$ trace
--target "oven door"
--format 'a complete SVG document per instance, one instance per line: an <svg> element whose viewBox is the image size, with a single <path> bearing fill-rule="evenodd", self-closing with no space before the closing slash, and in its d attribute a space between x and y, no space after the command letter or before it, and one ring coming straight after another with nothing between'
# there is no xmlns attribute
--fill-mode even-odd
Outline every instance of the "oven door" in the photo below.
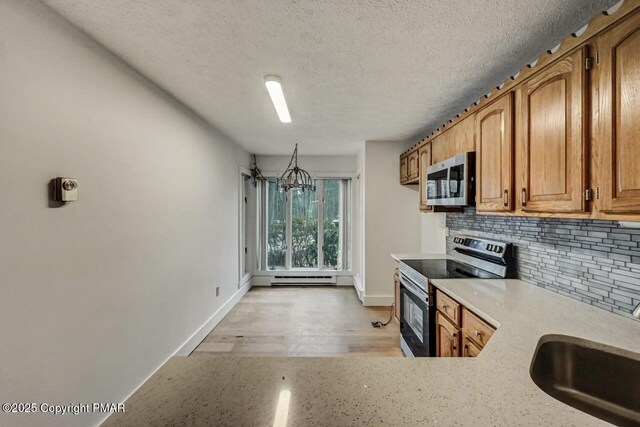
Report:
<svg viewBox="0 0 640 427"><path fill-rule="evenodd" d="M400 290L400 330L402 338L402 345L405 355L409 357L423 357L434 356L435 344L433 338L433 334L430 329L433 325L433 310L429 310L429 295L406 278L402 276Z"/></svg>

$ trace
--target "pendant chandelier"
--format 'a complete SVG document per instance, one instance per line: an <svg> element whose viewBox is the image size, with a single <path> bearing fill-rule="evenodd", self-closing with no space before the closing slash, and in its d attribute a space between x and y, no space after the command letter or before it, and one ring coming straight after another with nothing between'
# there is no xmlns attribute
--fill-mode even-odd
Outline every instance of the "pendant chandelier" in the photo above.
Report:
<svg viewBox="0 0 640 427"><path fill-rule="evenodd" d="M302 192L307 191L316 191L316 186L309 173L298 167L297 156L297 144L296 144L292 157L286 170L278 180L277 183L277 187L280 192L287 192L292 189L297 189Z"/></svg>
<svg viewBox="0 0 640 427"><path fill-rule="evenodd" d="M258 181L266 181L266 179L263 175L260 169L258 168L255 154L253 154L253 164L250 170L251 178L252 183L254 187L258 187L257 186Z"/></svg>

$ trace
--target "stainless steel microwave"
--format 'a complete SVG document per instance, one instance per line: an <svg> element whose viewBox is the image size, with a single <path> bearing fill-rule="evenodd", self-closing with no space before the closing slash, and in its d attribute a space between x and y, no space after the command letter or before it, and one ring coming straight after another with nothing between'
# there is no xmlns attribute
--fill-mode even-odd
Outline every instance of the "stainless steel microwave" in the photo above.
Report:
<svg viewBox="0 0 640 427"><path fill-rule="evenodd" d="M432 165L427 168L426 181L426 194L427 204L433 206L465 206L474 204L475 200L475 152L467 152Z"/></svg>

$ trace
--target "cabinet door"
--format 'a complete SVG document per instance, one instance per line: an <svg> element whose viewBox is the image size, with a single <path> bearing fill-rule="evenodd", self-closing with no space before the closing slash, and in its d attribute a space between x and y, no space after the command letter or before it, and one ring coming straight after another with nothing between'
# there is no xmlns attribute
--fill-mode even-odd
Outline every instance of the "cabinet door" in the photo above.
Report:
<svg viewBox="0 0 640 427"><path fill-rule="evenodd" d="M472 114L455 125L451 130L453 139L455 143L455 151L454 156L460 154L468 152L475 151L474 128L474 119Z"/></svg>
<svg viewBox="0 0 640 427"><path fill-rule="evenodd" d="M405 156L400 158L400 182L401 184L406 182L408 177L408 164L407 157Z"/></svg>
<svg viewBox="0 0 640 427"><path fill-rule="evenodd" d="M439 357L458 357L458 353L459 345L458 346L459 334L457 328L438 311L436 314L436 355Z"/></svg>
<svg viewBox="0 0 640 427"><path fill-rule="evenodd" d="M640 214L640 11L623 21L597 39L596 48L599 59L593 70L594 94L593 98L595 167L598 173L596 185L599 189L599 210L607 213L632 214Z"/></svg>
<svg viewBox="0 0 640 427"><path fill-rule="evenodd" d="M518 125L522 128L519 132L518 150L521 154L521 179L520 204L523 212L569 213L585 211L586 150L585 152L585 92L586 88L585 71L585 47L564 58L524 83L520 88L519 117Z"/></svg>
<svg viewBox="0 0 640 427"><path fill-rule="evenodd" d="M514 153L513 116L513 93L509 92L501 98L478 112L475 117L477 158L476 166L477 186L477 194L476 198L477 210L481 212L497 212L513 210Z"/></svg>
<svg viewBox="0 0 640 427"><path fill-rule="evenodd" d="M477 357L482 349L474 343L467 334L463 330L462 335L462 357Z"/></svg>
<svg viewBox="0 0 640 427"><path fill-rule="evenodd" d="M408 180L413 180L417 178L418 178L419 173L418 156L418 152L419 151L415 150L408 155Z"/></svg>
<svg viewBox="0 0 640 427"><path fill-rule="evenodd" d="M479 317L474 314L465 307L462 308L461 323L461 328L466 337L470 337L475 343L478 348L483 348L490 339L495 331L495 329Z"/></svg>
<svg viewBox="0 0 640 427"><path fill-rule="evenodd" d="M432 156L432 163L430 164L435 164L447 159L448 158L448 154L445 149L445 139L443 133L430 141Z"/></svg>
<svg viewBox="0 0 640 427"><path fill-rule="evenodd" d="M426 191L427 169L431 164L431 145L432 144L428 143L419 149L419 182L420 204L420 210L427 211L433 211L433 207L429 206L427 203Z"/></svg>

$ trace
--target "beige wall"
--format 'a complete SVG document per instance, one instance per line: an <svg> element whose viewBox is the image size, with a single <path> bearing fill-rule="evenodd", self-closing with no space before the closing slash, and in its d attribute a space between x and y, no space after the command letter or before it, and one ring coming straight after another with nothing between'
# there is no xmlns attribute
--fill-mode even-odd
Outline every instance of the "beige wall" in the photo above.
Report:
<svg viewBox="0 0 640 427"><path fill-rule="evenodd" d="M393 300L393 273L396 263L390 258L390 253L419 253L421 249L421 216L418 206L418 193L417 188L399 185L399 156L406 148L406 142L376 141L366 141L364 151L364 256L363 260L364 278L364 305L390 305Z"/></svg>
<svg viewBox="0 0 640 427"><path fill-rule="evenodd" d="M420 215L421 217L421 253L430 254L446 254L446 239L445 235L446 221L446 213L424 213Z"/></svg>
<svg viewBox="0 0 640 427"><path fill-rule="evenodd" d="M121 401L193 334L238 289L238 166L249 165L248 155L181 105L37 2L30 0L4 0L0 4L0 267L0 402L45 402L55 404ZM91 425L102 419L100 414L73 416L17 416L0 413L0 425ZM79 201L59 208L48 207L47 182L58 175L79 178ZM215 297L215 286L221 286L221 296Z"/></svg>
<svg viewBox="0 0 640 427"><path fill-rule="evenodd" d="M299 166L311 174L322 173L341 174L339 173L351 174L355 173L357 166L357 157L348 155L334 156L315 156L299 155L298 160ZM286 155L258 155L257 158L258 165L263 172L275 172L281 174L287 167L291 158L291 154Z"/></svg>

